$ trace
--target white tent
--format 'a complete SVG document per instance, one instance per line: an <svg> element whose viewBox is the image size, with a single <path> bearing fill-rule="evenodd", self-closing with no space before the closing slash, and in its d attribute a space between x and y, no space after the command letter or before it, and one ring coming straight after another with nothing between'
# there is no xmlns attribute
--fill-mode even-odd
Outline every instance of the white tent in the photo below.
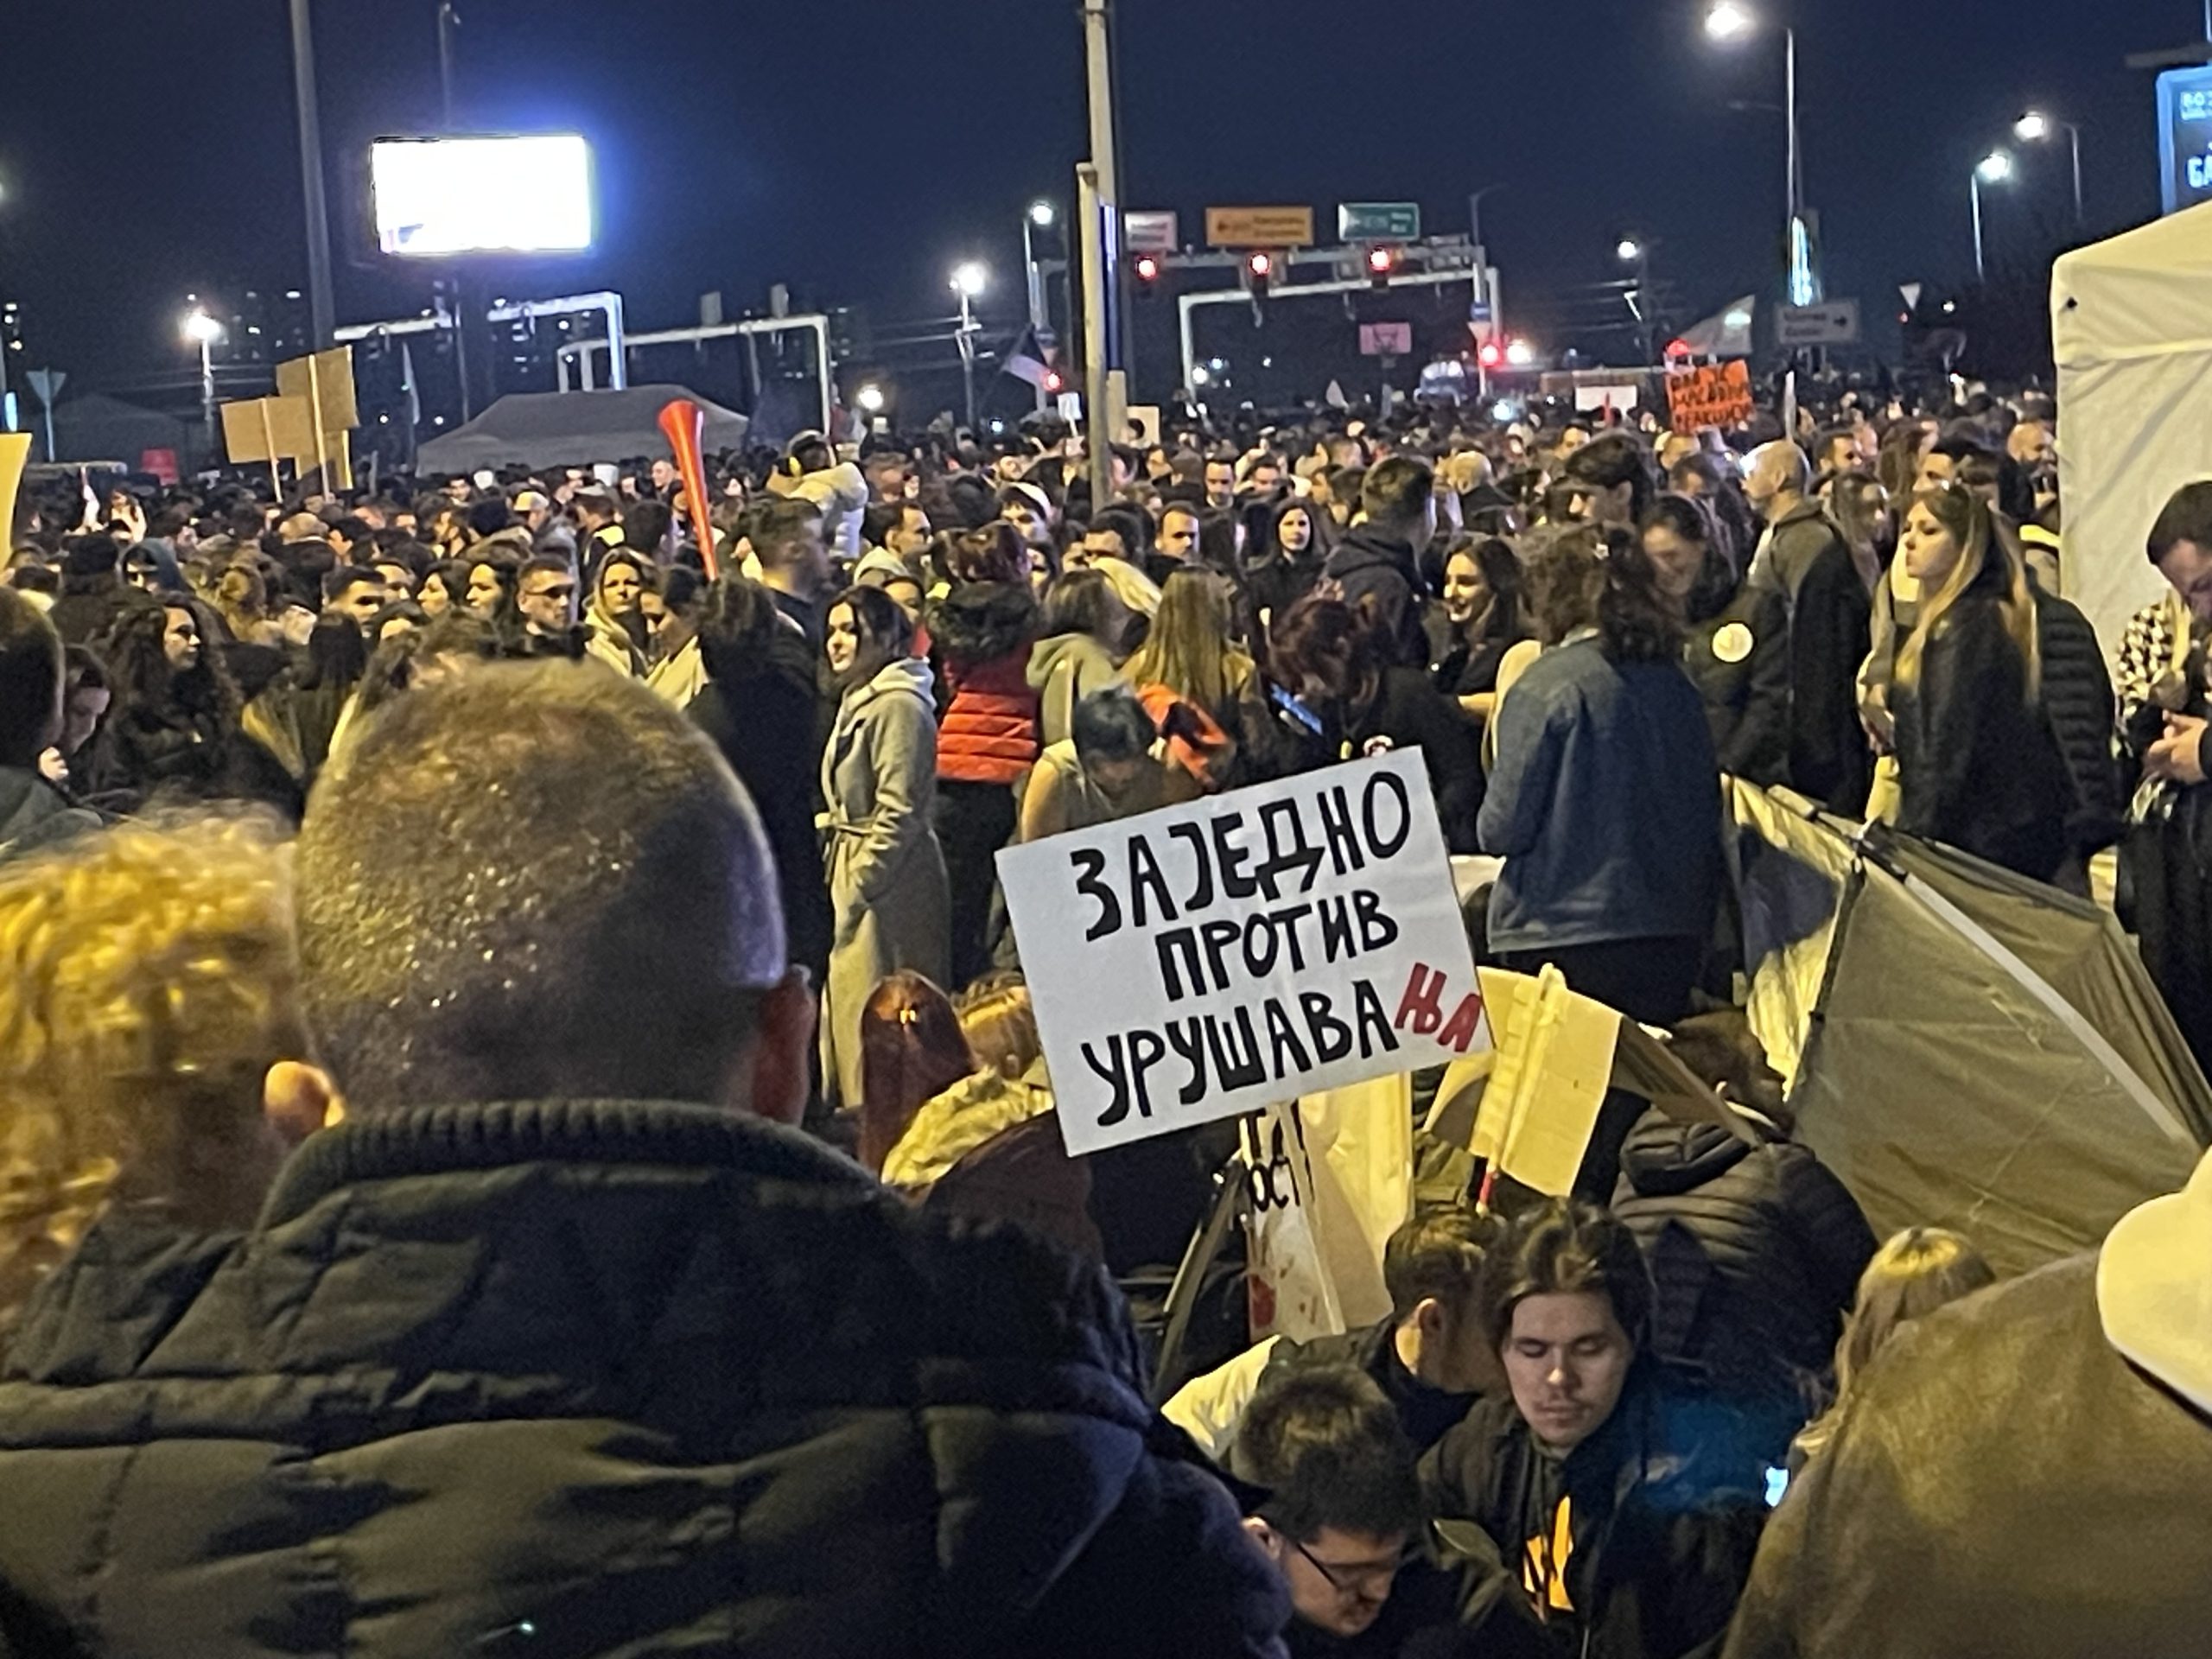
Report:
<svg viewBox="0 0 2212 1659"><path fill-rule="evenodd" d="M2212 204L2170 216L2060 257L2054 269L2051 301L2062 424L2060 444L2065 591L2088 615L2108 655L2116 652L2127 620L2165 590L2144 554L2150 526L2173 491L2186 482L2212 477Z"/></svg>

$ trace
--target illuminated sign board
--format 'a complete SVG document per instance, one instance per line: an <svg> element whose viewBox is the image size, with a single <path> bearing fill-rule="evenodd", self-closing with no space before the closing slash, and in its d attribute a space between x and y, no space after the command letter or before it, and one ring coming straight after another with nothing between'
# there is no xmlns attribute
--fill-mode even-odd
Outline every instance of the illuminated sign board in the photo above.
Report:
<svg viewBox="0 0 2212 1659"><path fill-rule="evenodd" d="M2158 78L2163 208L2167 214L2212 200L2212 66L2165 71Z"/></svg>

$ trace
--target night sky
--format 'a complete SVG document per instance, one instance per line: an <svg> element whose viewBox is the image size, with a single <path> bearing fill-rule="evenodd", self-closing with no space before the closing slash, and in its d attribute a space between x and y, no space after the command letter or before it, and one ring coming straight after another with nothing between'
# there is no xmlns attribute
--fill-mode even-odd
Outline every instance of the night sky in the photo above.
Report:
<svg viewBox="0 0 2212 1659"><path fill-rule="evenodd" d="M467 130L582 130L596 147L602 193L599 251L499 278L518 294L619 286L639 328L692 322L700 291L725 289L733 315L783 279L802 308L861 301L883 325L945 312L944 274L958 257L983 257L1002 276L983 309L1008 319L1019 307L1019 212L1035 194L1068 197L1084 138L1080 26L1073 0L850 0L840 6L713 5L707 0L465 0L459 124ZM1463 231L1469 189L1503 182L1483 207L1486 238L1528 320L1554 317L1566 288L1618 276L1611 247L1625 230L1658 239L1658 270L1689 306L1708 308L1774 280L1779 257L1783 140L1779 113L1730 104L1780 102L1779 36L1721 50L1704 41L1692 0L1118 0L1126 207L1180 208L1188 238L1206 202L1308 201L1329 221L1339 199L1418 197L1434 231ZM286 8L276 0L17 0L0 79L0 294L27 305L33 358L96 378L185 365L175 328L185 292L303 282ZM1888 307L1897 281L1956 282L1968 273L1967 168L2031 101L2082 124L2092 229L2137 224L2157 210L2152 77L2123 67L2126 53L2181 44L2200 24L2196 1L1798 0L1808 199L1824 213L1829 291ZM439 103L432 0L317 0L318 43L339 252L340 320L411 313L426 302L424 274L380 264L367 243L365 147L372 136L435 130ZM2062 144L2025 149L2021 181L1992 201L1993 258L2047 261L2069 213Z"/></svg>

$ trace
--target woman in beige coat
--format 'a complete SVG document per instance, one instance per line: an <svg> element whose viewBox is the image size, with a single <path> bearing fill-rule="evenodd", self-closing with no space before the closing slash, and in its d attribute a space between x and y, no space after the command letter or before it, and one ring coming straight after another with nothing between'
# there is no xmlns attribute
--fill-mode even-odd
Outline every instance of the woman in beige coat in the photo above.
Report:
<svg viewBox="0 0 2212 1659"><path fill-rule="evenodd" d="M823 760L827 869L835 927L820 1022L824 1085L839 1105L860 1101L860 1016L870 992L887 974L910 969L941 983L946 976L950 918L945 867L931 821L935 793L937 728L931 670L911 656L912 623L897 604L880 590L855 588L836 600L827 616L827 658L844 692Z"/></svg>

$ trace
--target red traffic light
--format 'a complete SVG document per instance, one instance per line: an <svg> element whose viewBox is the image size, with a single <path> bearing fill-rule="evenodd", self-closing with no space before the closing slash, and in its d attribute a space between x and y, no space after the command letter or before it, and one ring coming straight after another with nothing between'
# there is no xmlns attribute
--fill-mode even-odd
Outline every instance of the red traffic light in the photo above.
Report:
<svg viewBox="0 0 2212 1659"><path fill-rule="evenodd" d="M1369 248L1366 256L1366 264L1370 272L1377 275L1388 275L1397 264L1397 253L1393 248L1379 245Z"/></svg>
<svg viewBox="0 0 2212 1659"><path fill-rule="evenodd" d="M1163 270L1158 256L1149 253L1137 255L1133 263L1134 274L1140 282L1151 283L1159 279Z"/></svg>
<svg viewBox="0 0 2212 1659"><path fill-rule="evenodd" d="M1274 272L1274 257L1270 252L1263 251L1255 251L1249 256L1247 263L1249 272L1255 277L1263 279L1270 277Z"/></svg>
<svg viewBox="0 0 2212 1659"><path fill-rule="evenodd" d="M1492 340L1483 343L1479 348L1478 361L1484 369L1494 369L1502 365L1504 360L1504 351L1497 342Z"/></svg>
<svg viewBox="0 0 2212 1659"><path fill-rule="evenodd" d="M1063 377L1057 369L1047 368L1043 379L1043 390L1049 394L1057 394L1064 389Z"/></svg>

